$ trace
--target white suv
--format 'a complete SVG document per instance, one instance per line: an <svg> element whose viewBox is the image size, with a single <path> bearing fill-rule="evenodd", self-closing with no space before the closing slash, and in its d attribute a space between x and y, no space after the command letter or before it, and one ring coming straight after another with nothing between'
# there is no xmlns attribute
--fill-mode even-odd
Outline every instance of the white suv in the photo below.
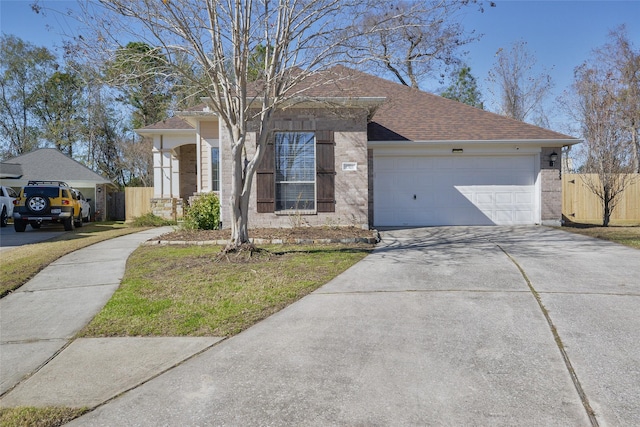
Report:
<svg viewBox="0 0 640 427"><path fill-rule="evenodd" d="M0 227L6 227L9 219L13 214L14 201L18 196L14 190L10 187L0 186Z"/></svg>
<svg viewBox="0 0 640 427"><path fill-rule="evenodd" d="M77 199L81 206L82 218L82 222L89 222L91 217L91 210L90 203L91 199L87 199L79 190L73 189L72 190L75 199Z"/></svg>

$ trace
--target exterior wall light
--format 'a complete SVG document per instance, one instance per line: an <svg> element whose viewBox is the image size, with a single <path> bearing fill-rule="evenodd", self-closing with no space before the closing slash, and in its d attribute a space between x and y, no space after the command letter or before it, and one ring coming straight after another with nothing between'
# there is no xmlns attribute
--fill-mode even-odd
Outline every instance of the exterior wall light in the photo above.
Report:
<svg viewBox="0 0 640 427"><path fill-rule="evenodd" d="M554 150L550 155L549 160L550 158L550 163L548 164L552 167L554 166L556 161L557 161L558 155Z"/></svg>

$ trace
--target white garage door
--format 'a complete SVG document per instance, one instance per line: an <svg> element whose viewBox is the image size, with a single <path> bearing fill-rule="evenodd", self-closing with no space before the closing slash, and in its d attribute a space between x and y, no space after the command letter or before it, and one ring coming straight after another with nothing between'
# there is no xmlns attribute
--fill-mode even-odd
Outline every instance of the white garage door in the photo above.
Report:
<svg viewBox="0 0 640 427"><path fill-rule="evenodd" d="M535 156L525 156L423 157L374 157L374 225L380 226L484 225L501 225L534 224L538 218L535 185Z"/></svg>

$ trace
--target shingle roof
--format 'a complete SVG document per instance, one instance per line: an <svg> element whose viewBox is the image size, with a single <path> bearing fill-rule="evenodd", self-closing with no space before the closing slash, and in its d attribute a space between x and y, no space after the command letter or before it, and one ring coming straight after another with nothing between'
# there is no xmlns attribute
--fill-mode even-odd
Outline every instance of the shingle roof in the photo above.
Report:
<svg viewBox="0 0 640 427"><path fill-rule="evenodd" d="M23 179L34 180L50 180L91 182L97 184L111 184L111 181L94 172L82 164L60 152L59 150L51 148L46 148L33 151L9 160L10 163L21 165L23 175Z"/></svg>
<svg viewBox="0 0 640 427"><path fill-rule="evenodd" d="M307 97L320 97L324 98L337 97L368 98L383 97L387 100L378 108L368 127L368 140L373 141L491 141L514 140L561 140L566 143L579 142L576 138L483 110L433 94L415 89L378 77L342 66L336 66L327 71L320 72L311 76L294 89ZM143 128L145 130L193 130L192 126L181 118L174 117Z"/></svg>
<svg viewBox="0 0 640 427"><path fill-rule="evenodd" d="M375 76L341 66L336 66L329 71L331 84L322 86L316 85L307 92L310 96L318 96L386 97L386 101L378 109L369 125L368 136L369 141L397 141L401 140L422 141L469 141L522 140L578 140L570 136L532 125L412 88Z"/></svg>
<svg viewBox="0 0 640 427"><path fill-rule="evenodd" d="M172 117L147 126L139 130L147 131L148 130L192 130L195 128L183 119L179 117Z"/></svg>
<svg viewBox="0 0 640 427"><path fill-rule="evenodd" d="M20 178L23 174L22 169L20 165L15 163L10 163L0 162L0 178Z"/></svg>

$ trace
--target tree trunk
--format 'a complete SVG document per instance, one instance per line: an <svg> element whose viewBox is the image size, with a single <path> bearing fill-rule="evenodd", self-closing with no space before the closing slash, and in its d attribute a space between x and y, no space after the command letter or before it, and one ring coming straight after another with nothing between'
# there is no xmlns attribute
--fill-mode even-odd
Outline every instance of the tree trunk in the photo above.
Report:
<svg viewBox="0 0 640 427"><path fill-rule="evenodd" d="M611 199L609 196L609 191L605 188L603 194L604 192L603 205L603 227L608 227L609 225L611 213L611 207L610 205Z"/></svg>
<svg viewBox="0 0 640 427"><path fill-rule="evenodd" d="M244 244L250 243L248 233L248 217L247 219L249 192L244 192L245 183L245 179L243 167L242 154L244 146L243 142L237 142L234 140L232 149L230 209L231 213L231 238L227 246L226 251L232 251L239 248Z"/></svg>

